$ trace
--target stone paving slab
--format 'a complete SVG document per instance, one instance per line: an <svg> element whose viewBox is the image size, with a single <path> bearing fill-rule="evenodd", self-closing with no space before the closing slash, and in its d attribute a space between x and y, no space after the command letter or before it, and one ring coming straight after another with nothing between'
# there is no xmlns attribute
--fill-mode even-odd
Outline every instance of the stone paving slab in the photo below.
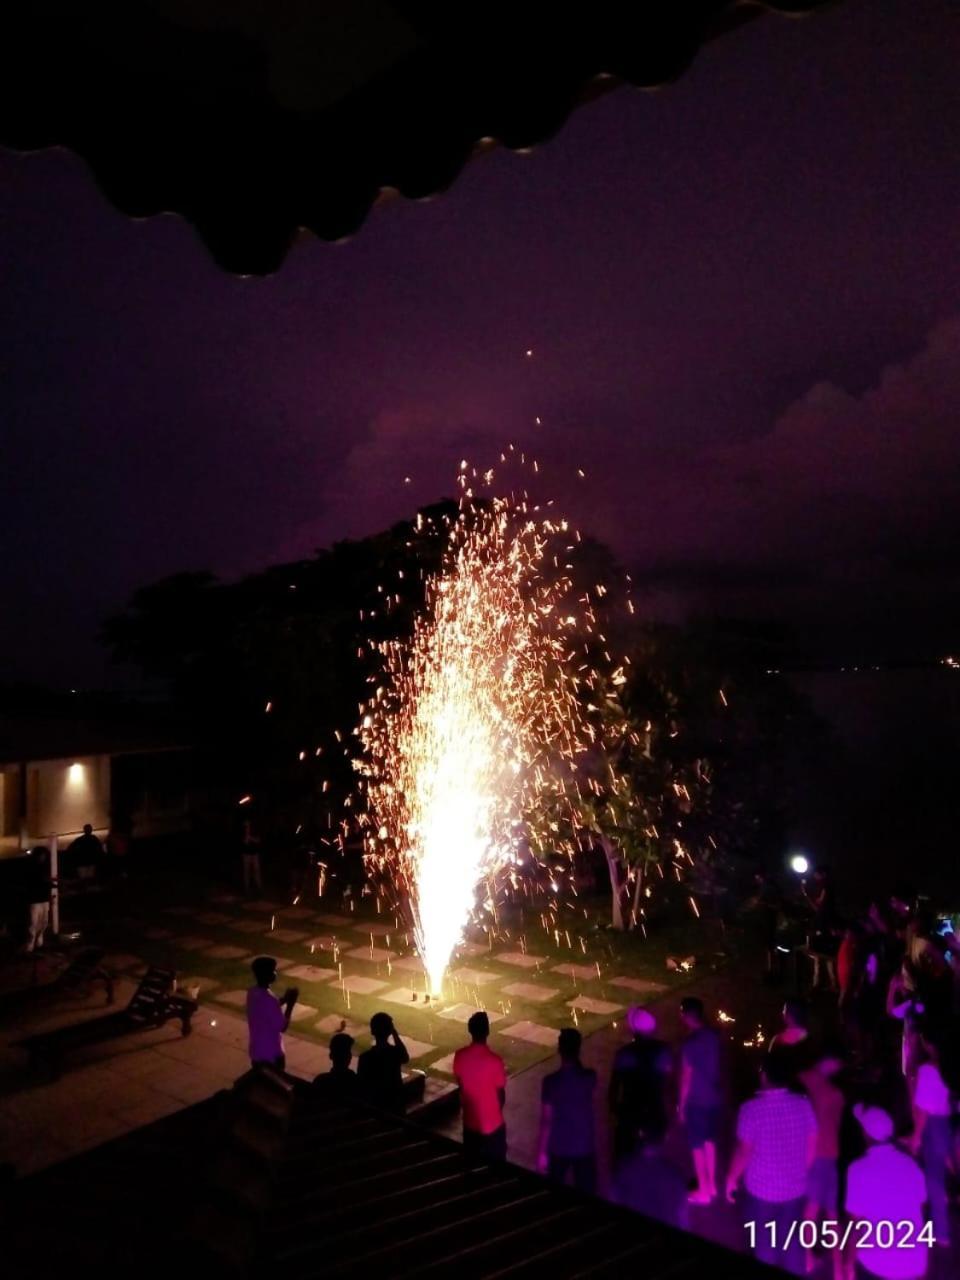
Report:
<svg viewBox="0 0 960 1280"><path fill-rule="evenodd" d="M391 961L391 968L406 972L415 972L424 973L424 969L422 959L417 956L407 956Z"/></svg>
<svg viewBox="0 0 960 1280"><path fill-rule="evenodd" d="M477 1009L476 1004L458 1003L437 1011L438 1016L445 1019L465 1024ZM505 1015L486 1010L491 1025L504 1019Z"/></svg>
<svg viewBox="0 0 960 1280"><path fill-rule="evenodd" d="M284 970L284 977L297 979L301 981L318 982L326 982L339 977L336 969L304 964L298 964Z"/></svg>
<svg viewBox="0 0 960 1280"><path fill-rule="evenodd" d="M291 1013L291 1022L297 1022L309 1017L315 1016L318 1012L317 1008L311 1005L297 1001L295 1004Z"/></svg>
<svg viewBox="0 0 960 1280"><path fill-rule="evenodd" d="M346 956L371 962L385 962L394 958L396 953L388 949L377 947L364 946L362 947L352 948L344 953Z"/></svg>
<svg viewBox="0 0 960 1280"><path fill-rule="evenodd" d="M245 947L226 944L220 944L210 947L206 952L207 956L217 959L232 960L238 960L244 958L252 958L252 954Z"/></svg>
<svg viewBox="0 0 960 1280"><path fill-rule="evenodd" d="M259 920L239 920L233 919L228 927L232 930L247 934L262 933L266 932L266 928L263 922Z"/></svg>
<svg viewBox="0 0 960 1280"><path fill-rule="evenodd" d="M402 933L403 931L394 926L380 923L370 924L365 924L355 923L350 926L354 931L377 937L386 937Z"/></svg>
<svg viewBox="0 0 960 1280"><path fill-rule="evenodd" d="M234 919L233 915L226 914L218 912L207 912L195 917L197 922L207 926L218 926L232 923Z"/></svg>
<svg viewBox="0 0 960 1280"><path fill-rule="evenodd" d="M243 903L243 909L249 911L256 911L268 913L278 913L283 910L283 905L274 901L262 899L261 900L247 901Z"/></svg>
<svg viewBox="0 0 960 1280"><path fill-rule="evenodd" d="M472 968L465 967L451 971L449 977L460 984L479 986L499 980L499 975Z"/></svg>
<svg viewBox="0 0 960 1280"><path fill-rule="evenodd" d="M588 996L579 996L567 1002L569 1008L584 1012L601 1015L609 1015L622 1011L624 1006Z"/></svg>
<svg viewBox="0 0 960 1280"><path fill-rule="evenodd" d="M509 951L507 952L495 953L493 957L497 962L524 969L533 969L546 962L545 958L517 951Z"/></svg>
<svg viewBox="0 0 960 1280"><path fill-rule="evenodd" d="M509 1027L499 1029L501 1034L530 1043L542 1046L556 1048L558 1033L555 1029L527 1021L521 1021Z"/></svg>
<svg viewBox="0 0 960 1280"><path fill-rule="evenodd" d="M409 1053L411 1060L422 1057L429 1053L436 1051L437 1046L431 1043L423 1042L404 1036L401 1031L401 1038Z"/></svg>
<svg viewBox="0 0 960 1280"><path fill-rule="evenodd" d="M454 950L455 955L462 957L475 958L482 955L490 954L490 949L488 944L479 943L466 941L459 944Z"/></svg>
<svg viewBox="0 0 960 1280"><path fill-rule="evenodd" d="M320 923L332 927L353 927L355 923L354 919L335 914L318 914L317 918Z"/></svg>
<svg viewBox="0 0 960 1280"><path fill-rule="evenodd" d="M565 963L551 967L550 971L561 974L580 981L598 981L598 973L595 965L583 965L571 963Z"/></svg>
<svg viewBox="0 0 960 1280"><path fill-rule="evenodd" d="M537 1003L544 1003L556 997L559 993L559 989L544 987L535 984L521 983L515 983L503 987L502 990L505 995Z"/></svg>
<svg viewBox="0 0 960 1280"><path fill-rule="evenodd" d="M389 984L383 981L358 975L348 975L344 977L342 985L344 990L353 994L372 994L380 991Z"/></svg>
<svg viewBox="0 0 960 1280"><path fill-rule="evenodd" d="M427 1070L441 1072L451 1076L453 1075L453 1064L454 1054L451 1053L429 1064Z"/></svg>
<svg viewBox="0 0 960 1280"><path fill-rule="evenodd" d="M238 903L242 900L235 894L218 892L210 895L210 901L219 905L230 905Z"/></svg>
<svg viewBox="0 0 960 1280"><path fill-rule="evenodd" d="M182 949L196 951L204 950L214 945L213 939L193 936L177 939L177 946Z"/></svg>
<svg viewBox="0 0 960 1280"><path fill-rule="evenodd" d="M623 988L645 995L655 995L667 990L667 985L654 981L625 976L604 979L607 985Z"/></svg>
<svg viewBox="0 0 960 1280"><path fill-rule="evenodd" d="M305 941L309 938L309 933L300 931L283 928L277 928L267 932L264 936L273 939L292 944Z"/></svg>
<svg viewBox="0 0 960 1280"><path fill-rule="evenodd" d="M314 915L314 909L303 905L291 905L281 909L281 913L284 919L303 920L310 920Z"/></svg>

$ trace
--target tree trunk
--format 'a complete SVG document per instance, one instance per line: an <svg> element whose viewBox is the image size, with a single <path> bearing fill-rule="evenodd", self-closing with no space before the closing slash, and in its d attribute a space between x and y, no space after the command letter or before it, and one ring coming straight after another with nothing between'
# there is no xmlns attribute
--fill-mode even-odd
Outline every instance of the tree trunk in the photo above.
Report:
<svg viewBox="0 0 960 1280"><path fill-rule="evenodd" d="M606 857L611 886L612 898L612 927L619 931L624 931L625 927L622 908L623 885L621 881L619 867L620 861L610 840L603 836L600 841L601 847Z"/></svg>
<svg viewBox="0 0 960 1280"><path fill-rule="evenodd" d="M638 923L639 916L640 900L643 882L643 869L642 864L638 864L636 870L634 891L630 919L631 928L636 928Z"/></svg>

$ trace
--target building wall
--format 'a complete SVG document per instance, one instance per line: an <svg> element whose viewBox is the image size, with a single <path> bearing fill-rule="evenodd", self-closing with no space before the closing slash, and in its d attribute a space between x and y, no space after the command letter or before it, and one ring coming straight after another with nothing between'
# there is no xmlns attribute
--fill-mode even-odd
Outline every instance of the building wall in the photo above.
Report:
<svg viewBox="0 0 960 1280"><path fill-rule="evenodd" d="M31 763L28 767L27 800L29 843L38 843L53 833L62 838L69 838L81 832L84 824L90 823L99 834L105 833L109 826L110 800L110 761L107 755Z"/></svg>

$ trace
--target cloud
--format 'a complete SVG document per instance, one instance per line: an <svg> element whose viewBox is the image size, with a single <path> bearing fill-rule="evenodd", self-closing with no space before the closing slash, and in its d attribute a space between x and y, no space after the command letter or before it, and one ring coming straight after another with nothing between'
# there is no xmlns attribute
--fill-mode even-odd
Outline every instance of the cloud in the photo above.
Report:
<svg viewBox="0 0 960 1280"><path fill-rule="evenodd" d="M769 431L749 439L717 445L689 458L662 457L645 472L644 490L656 497L633 525L630 555L651 587L722 594L739 588L759 595L833 585L857 592L910 588L908 578L934 571L957 577L955 552L960 534L960 317L937 325L917 355L883 370L875 385L857 396L826 382L814 386L780 415Z"/></svg>

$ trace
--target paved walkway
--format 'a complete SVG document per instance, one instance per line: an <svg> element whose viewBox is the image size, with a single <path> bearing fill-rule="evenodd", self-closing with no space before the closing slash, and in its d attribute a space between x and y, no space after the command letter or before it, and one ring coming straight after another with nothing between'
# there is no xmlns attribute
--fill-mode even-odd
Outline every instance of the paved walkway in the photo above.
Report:
<svg viewBox="0 0 960 1280"><path fill-rule="evenodd" d="M193 1035L183 1038L177 1023L88 1048L71 1056L60 1079L41 1083L27 1071L26 1055L10 1043L25 1035L93 1017L104 1010L100 990L91 998L59 1006L56 1013L0 1031L0 1161L12 1163L19 1175L30 1173L105 1142L227 1088L248 1069L246 1020L223 1010L201 1007L193 1022ZM287 1060L292 1071L309 1078L330 1066L326 1049L291 1034L287 1038ZM136 986L123 978L117 982L114 1007L123 1008Z"/></svg>

